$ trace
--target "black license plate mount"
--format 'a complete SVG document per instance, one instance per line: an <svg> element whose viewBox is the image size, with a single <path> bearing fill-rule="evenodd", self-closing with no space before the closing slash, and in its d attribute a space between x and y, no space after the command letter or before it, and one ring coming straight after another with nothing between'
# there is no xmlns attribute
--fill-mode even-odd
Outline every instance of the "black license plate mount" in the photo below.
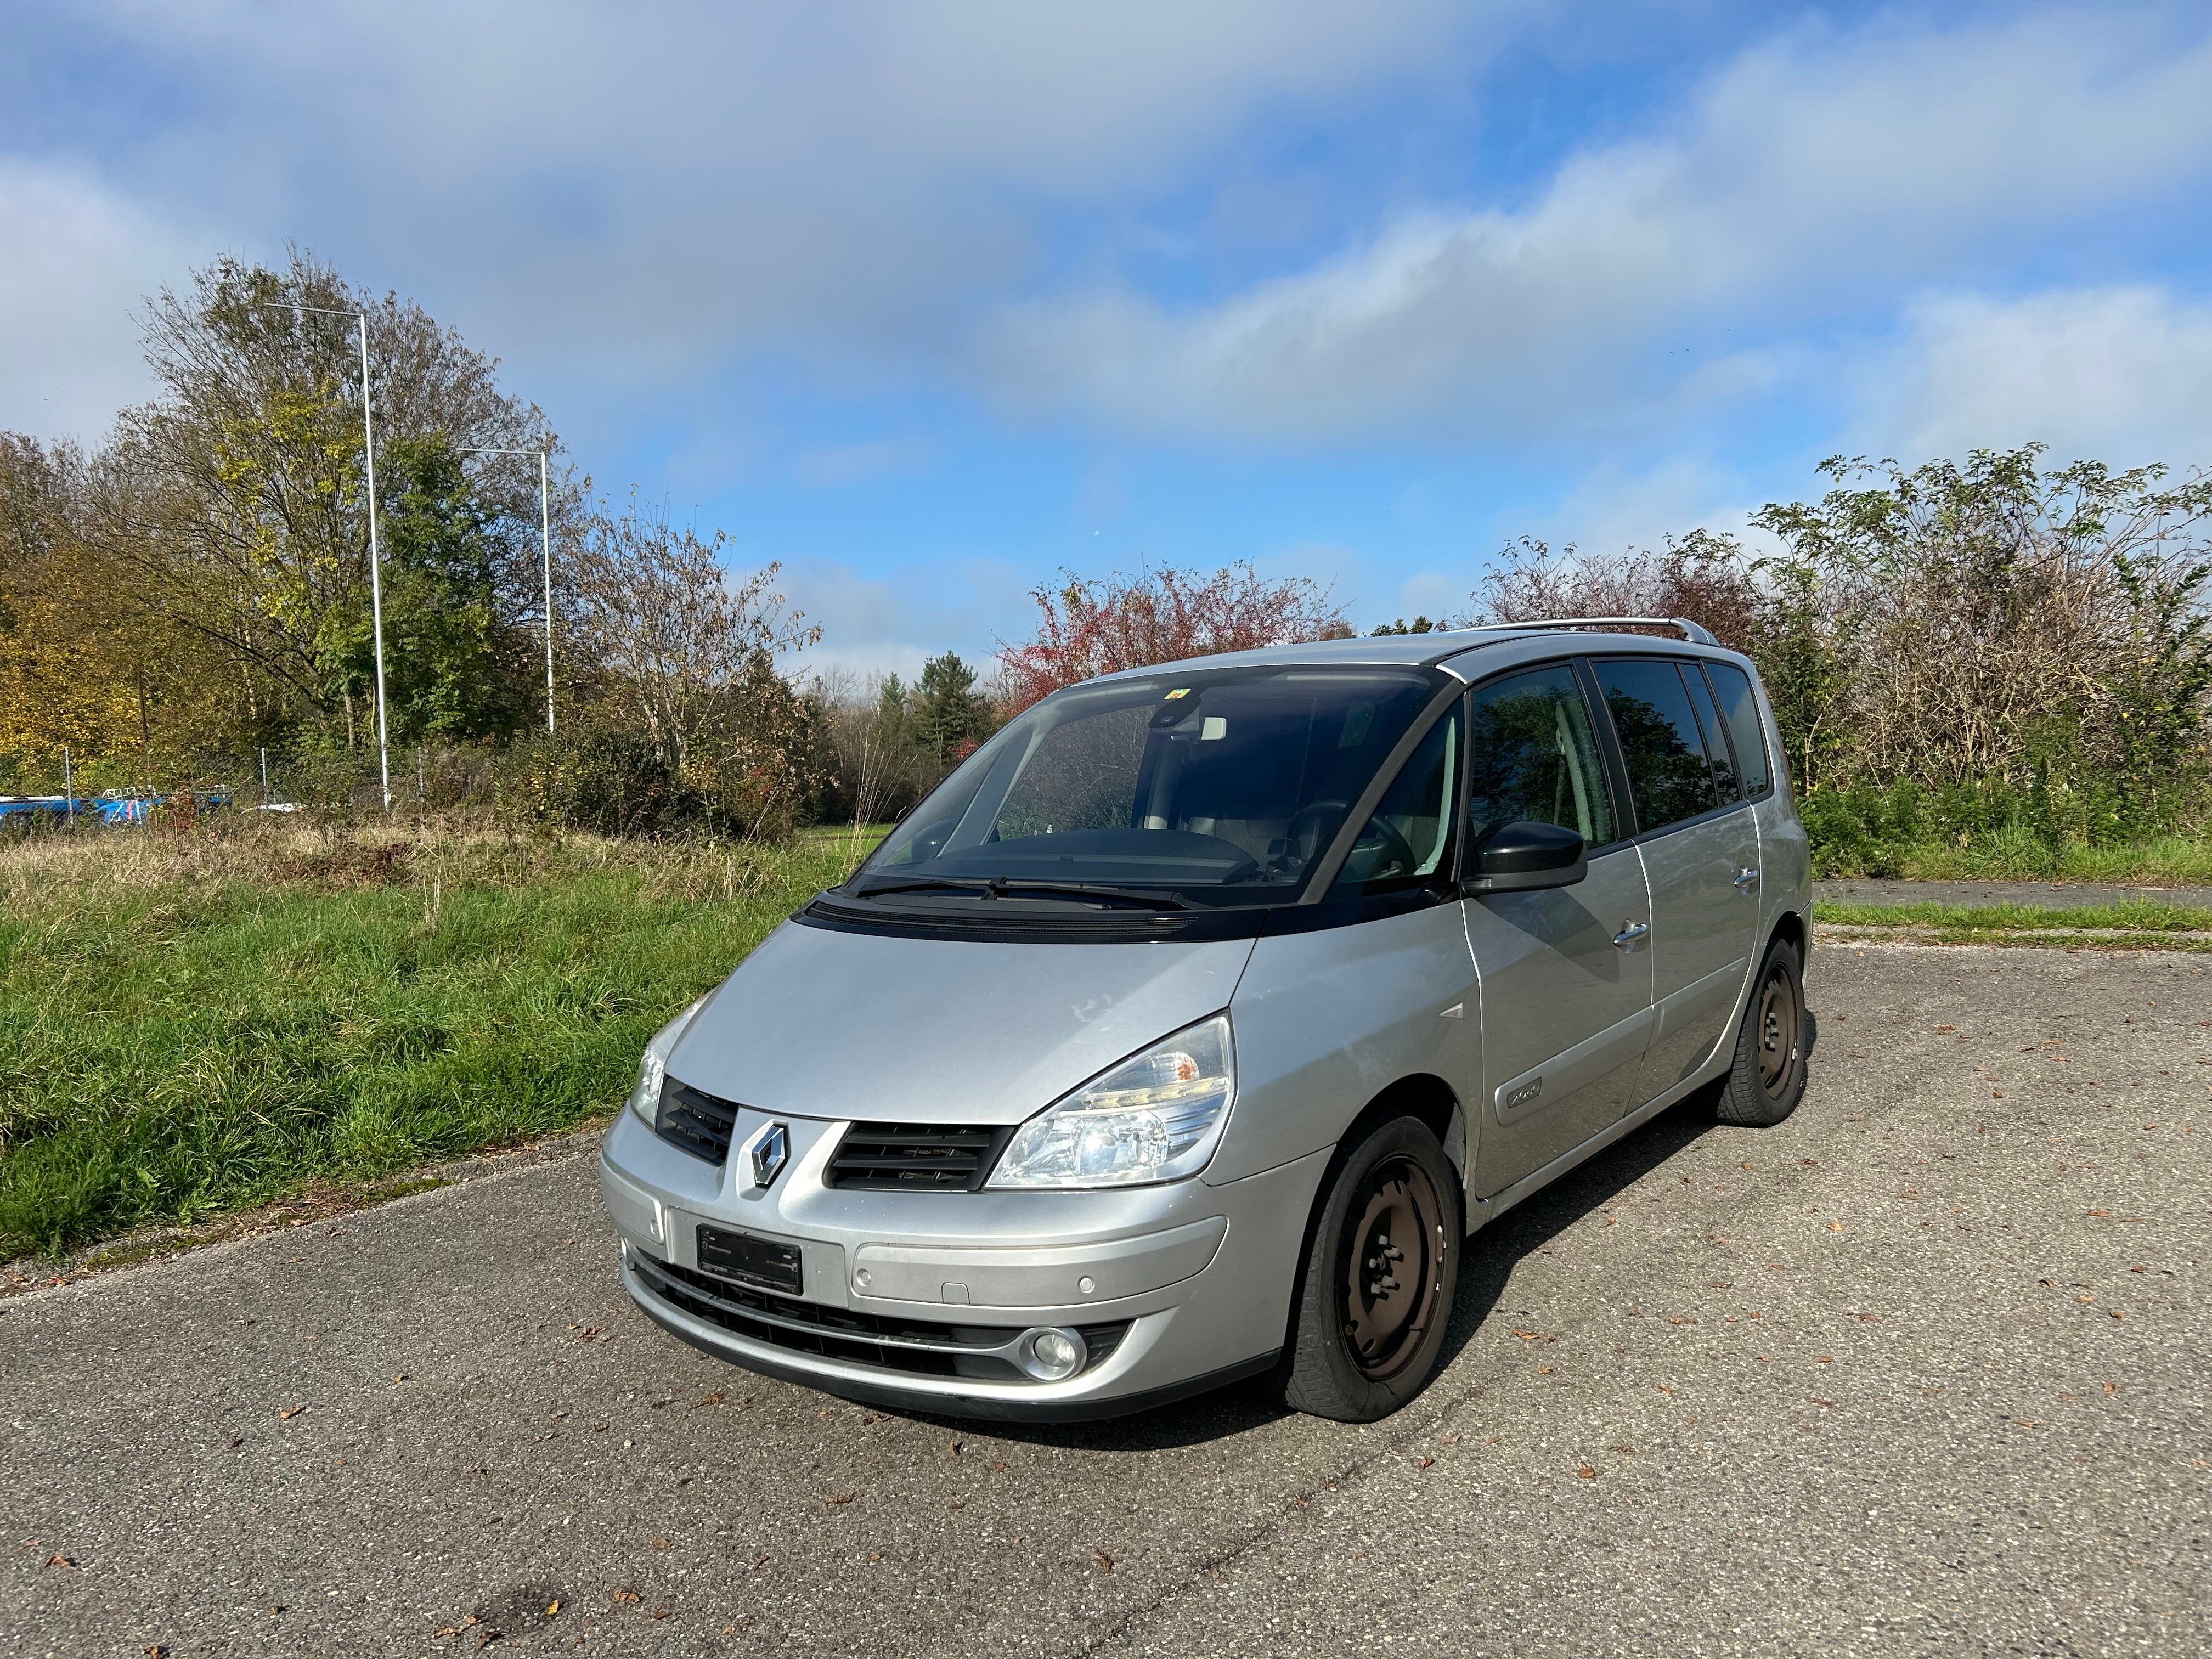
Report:
<svg viewBox="0 0 2212 1659"><path fill-rule="evenodd" d="M751 1287L793 1296L804 1294L803 1260L800 1249L796 1243L700 1223L696 1231L697 1261L702 1271Z"/></svg>

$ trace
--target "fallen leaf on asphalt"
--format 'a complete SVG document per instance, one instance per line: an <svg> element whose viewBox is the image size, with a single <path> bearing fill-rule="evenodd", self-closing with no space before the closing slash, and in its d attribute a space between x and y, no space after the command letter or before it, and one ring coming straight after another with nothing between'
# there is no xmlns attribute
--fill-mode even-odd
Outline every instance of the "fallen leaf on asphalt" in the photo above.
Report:
<svg viewBox="0 0 2212 1659"><path fill-rule="evenodd" d="M2105 1393L2108 1395L2117 1395L2119 1391L2118 1386L2116 1382L2107 1382L2103 1384Z"/></svg>
<svg viewBox="0 0 2212 1659"><path fill-rule="evenodd" d="M1827 1224L1827 1231L1844 1231L1843 1224L1832 1221Z"/></svg>
<svg viewBox="0 0 2212 1659"><path fill-rule="evenodd" d="M618 1588L612 1591L612 1601L618 1604L637 1604L642 1599L640 1593L626 1588Z"/></svg>
<svg viewBox="0 0 2212 1659"><path fill-rule="evenodd" d="M823 1500L826 1506L838 1506L852 1504L856 1495L856 1492L848 1492L842 1495L827 1497Z"/></svg>
<svg viewBox="0 0 2212 1659"><path fill-rule="evenodd" d="M66 1568L74 1568L78 1565L73 1559L60 1553L51 1554L43 1565L46 1567L60 1566Z"/></svg>
<svg viewBox="0 0 2212 1659"><path fill-rule="evenodd" d="M771 1558L769 1554L763 1553L757 1558L752 1563L749 1571L757 1571L768 1563Z"/></svg>
<svg viewBox="0 0 2212 1659"><path fill-rule="evenodd" d="M664 1605L653 1611L651 1616L656 1621L667 1619L672 1612L672 1605Z"/></svg>
<svg viewBox="0 0 2212 1659"><path fill-rule="evenodd" d="M2109 1211L2100 1208L2094 1208L2085 1212L2087 1217L2100 1218L2109 1217Z"/></svg>
<svg viewBox="0 0 2212 1659"><path fill-rule="evenodd" d="M1763 1363L1771 1363L1771 1356L1764 1354L1757 1356L1758 1359Z"/></svg>
<svg viewBox="0 0 2212 1659"><path fill-rule="evenodd" d="M2124 1320L2126 1316L2122 1310L2107 1310L2111 1316L2117 1320Z"/></svg>
<svg viewBox="0 0 2212 1659"><path fill-rule="evenodd" d="M653 1538L653 1547L657 1549L665 1549L670 1547L670 1540L664 1536Z"/></svg>
<svg viewBox="0 0 2212 1659"><path fill-rule="evenodd" d="M1826 1364L1833 1363L1832 1356L1818 1356L1818 1363Z"/></svg>
<svg viewBox="0 0 2212 1659"><path fill-rule="evenodd" d="M1587 1480L1595 1480L1597 1472L1590 1464L1584 1462L1578 1465L1577 1472L1580 1478Z"/></svg>
<svg viewBox="0 0 2212 1659"><path fill-rule="evenodd" d="M230 1443L230 1448L234 1449L243 1444L243 1436L234 1437Z"/></svg>
<svg viewBox="0 0 2212 1659"><path fill-rule="evenodd" d="M714 1392L707 1395L694 1405L693 1409L697 1409L707 1406L723 1404L726 1396L721 1392Z"/></svg>
<svg viewBox="0 0 2212 1659"><path fill-rule="evenodd" d="M1539 1340L1542 1334L1539 1332L1516 1330L1512 1334L1516 1337L1525 1340Z"/></svg>
<svg viewBox="0 0 2212 1659"><path fill-rule="evenodd" d="M1539 1375L1550 1375L1554 1374L1555 1367L1548 1364L1539 1367Z"/></svg>
<svg viewBox="0 0 2212 1659"><path fill-rule="evenodd" d="M549 1618L557 1616L560 1611L562 1603L560 1600L556 1598L547 1606L544 1615Z"/></svg>
<svg viewBox="0 0 2212 1659"><path fill-rule="evenodd" d="M1103 1550L1094 1550L1094 1558L1102 1574L1109 1574L1114 1565L1113 1558Z"/></svg>
<svg viewBox="0 0 2212 1659"><path fill-rule="evenodd" d="M1437 1460L1432 1456L1423 1456L1418 1461L1417 1470L1425 1470L1433 1466Z"/></svg>
<svg viewBox="0 0 2212 1659"><path fill-rule="evenodd" d="M278 1413L280 1420L289 1420L301 1413L307 1408L302 1405L286 1409L281 1409Z"/></svg>

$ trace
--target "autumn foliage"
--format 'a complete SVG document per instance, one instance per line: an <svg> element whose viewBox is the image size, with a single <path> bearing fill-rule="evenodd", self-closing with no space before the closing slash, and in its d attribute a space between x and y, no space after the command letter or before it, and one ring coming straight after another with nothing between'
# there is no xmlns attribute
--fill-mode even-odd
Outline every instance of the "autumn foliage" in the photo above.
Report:
<svg viewBox="0 0 2212 1659"><path fill-rule="evenodd" d="M997 654L1009 714L1025 708L1066 685L1126 669L1272 645L1351 636L1352 631L1325 588L1306 578L1266 579L1249 563L1237 563L1207 574L1199 570L1159 568L1089 581L1063 569L1060 583L1040 586L1031 595L1040 611L1036 634L1024 645L1001 644Z"/></svg>

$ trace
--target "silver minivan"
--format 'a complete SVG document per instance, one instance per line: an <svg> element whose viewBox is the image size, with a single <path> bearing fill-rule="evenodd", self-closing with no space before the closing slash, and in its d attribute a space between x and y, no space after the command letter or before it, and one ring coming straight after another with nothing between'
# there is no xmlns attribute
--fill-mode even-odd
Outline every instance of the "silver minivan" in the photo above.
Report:
<svg viewBox="0 0 2212 1659"><path fill-rule="evenodd" d="M1705 1088L1725 1122L1778 1123L1802 1095L1813 1029L1801 986L1810 915L1809 856L1771 709L1748 662L1686 622L1672 636L1603 631L1611 617L1268 648L1127 672L1066 688L1016 717L912 811L848 883L817 896L653 1040L599 1166L630 1295L667 1331L722 1358L855 1400L949 1414L1054 1419L1113 1416L1266 1373L1295 1407L1344 1421L1378 1419L1415 1395L1440 1363L1465 1238L1683 1096Z"/></svg>

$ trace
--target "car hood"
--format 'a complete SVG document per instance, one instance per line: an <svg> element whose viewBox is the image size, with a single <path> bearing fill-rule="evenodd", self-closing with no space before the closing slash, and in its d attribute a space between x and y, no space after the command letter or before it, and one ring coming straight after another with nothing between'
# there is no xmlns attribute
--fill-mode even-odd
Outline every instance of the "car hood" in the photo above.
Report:
<svg viewBox="0 0 2212 1659"><path fill-rule="evenodd" d="M763 1110L809 1117L921 1123L1007 1124L1023 1121L1133 1052L1227 1006L1253 948L1253 940L1117 943L1000 943L885 937L787 922L757 948L703 1006L671 1052L670 1075L714 1095Z"/></svg>

